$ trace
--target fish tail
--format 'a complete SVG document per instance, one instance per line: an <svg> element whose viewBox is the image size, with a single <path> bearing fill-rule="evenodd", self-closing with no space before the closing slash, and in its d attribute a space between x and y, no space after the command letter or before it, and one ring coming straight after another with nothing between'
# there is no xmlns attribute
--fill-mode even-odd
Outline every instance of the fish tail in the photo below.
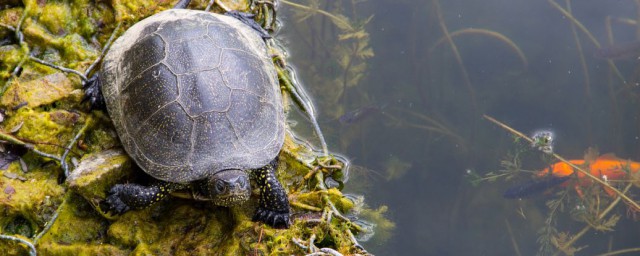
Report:
<svg viewBox="0 0 640 256"><path fill-rule="evenodd" d="M540 179L533 180L511 187L504 192L503 197L509 199L515 199L528 197L539 194L550 188L552 188L563 183L568 180L571 176L564 176L560 177L556 176L551 176Z"/></svg>

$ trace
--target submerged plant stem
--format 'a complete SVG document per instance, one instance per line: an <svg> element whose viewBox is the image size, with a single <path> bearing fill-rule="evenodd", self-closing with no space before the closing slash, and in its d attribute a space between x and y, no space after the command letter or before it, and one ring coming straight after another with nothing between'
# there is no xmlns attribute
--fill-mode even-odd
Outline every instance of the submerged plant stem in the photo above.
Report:
<svg viewBox="0 0 640 256"><path fill-rule="evenodd" d="M553 0L548 0L549 3L560 12L584 33L591 41L597 48L601 48L602 46L589 30L569 12ZM623 76L620 72L615 64L612 60L607 60L610 67L623 84L627 84Z"/></svg>
<svg viewBox="0 0 640 256"><path fill-rule="evenodd" d="M510 39L502 34L498 32L486 29L474 28L465 28L449 33L449 36L452 38L459 36L470 34L474 34L481 35L496 39L504 43L515 52L522 63L524 69L528 69L528 61L523 51ZM433 52L438 46L448 40L446 35L439 39L429 48L429 52Z"/></svg>
<svg viewBox="0 0 640 256"><path fill-rule="evenodd" d="M513 246L515 255L520 256L522 255L520 251L519 247L515 238L514 237L511 226L508 220L506 219L505 218L505 222L507 229L512 245Z"/></svg>
<svg viewBox="0 0 640 256"><path fill-rule="evenodd" d="M438 23L447 41L451 48L455 58L460 68L462 73L463 79L468 90L470 95L472 105L474 109L478 109L478 107L476 99L475 90L471 84L469 76L457 47L453 41L445 22L442 13L439 2L438 0L432 0L436 14L438 19Z"/></svg>

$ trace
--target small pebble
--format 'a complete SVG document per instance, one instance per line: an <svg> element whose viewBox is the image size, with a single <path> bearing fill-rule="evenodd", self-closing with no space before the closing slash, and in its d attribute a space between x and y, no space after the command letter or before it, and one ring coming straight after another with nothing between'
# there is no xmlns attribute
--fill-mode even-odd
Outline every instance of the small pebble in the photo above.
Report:
<svg viewBox="0 0 640 256"><path fill-rule="evenodd" d="M16 191L15 190L12 186L8 185L7 186L6 188L5 186L4 193L10 195L15 194Z"/></svg>

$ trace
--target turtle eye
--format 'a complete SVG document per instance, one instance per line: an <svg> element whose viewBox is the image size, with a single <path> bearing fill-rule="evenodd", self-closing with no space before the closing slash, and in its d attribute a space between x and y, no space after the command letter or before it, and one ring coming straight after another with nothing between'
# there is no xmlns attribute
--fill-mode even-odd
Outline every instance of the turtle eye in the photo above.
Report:
<svg viewBox="0 0 640 256"><path fill-rule="evenodd" d="M215 183L215 189L218 194L225 192L226 188L226 187L223 181L219 180L218 179Z"/></svg>
<svg viewBox="0 0 640 256"><path fill-rule="evenodd" d="M240 188L245 188L246 186L246 184L247 182L245 178L241 178L238 180L238 184Z"/></svg>

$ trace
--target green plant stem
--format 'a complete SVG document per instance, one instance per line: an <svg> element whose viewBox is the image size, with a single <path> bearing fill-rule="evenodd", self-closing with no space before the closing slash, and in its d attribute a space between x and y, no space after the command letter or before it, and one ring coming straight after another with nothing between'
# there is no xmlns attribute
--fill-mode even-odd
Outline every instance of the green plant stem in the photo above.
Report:
<svg viewBox="0 0 640 256"><path fill-rule="evenodd" d="M507 229L512 245L513 246L515 255L520 256L522 255L519 249L519 247L513 234L511 226L508 220L506 219L505 218L505 222Z"/></svg>
<svg viewBox="0 0 640 256"><path fill-rule="evenodd" d="M472 34L480 35L495 39L504 43L515 52L522 63L524 69L528 69L528 61L524 53L512 40L500 33L491 30L478 28L465 28L448 33L451 38L466 35L474 35ZM446 35L439 39L430 47L428 51L432 52L441 44L448 40Z"/></svg>
<svg viewBox="0 0 640 256"><path fill-rule="evenodd" d="M553 0L548 0L549 3L560 12L587 36L591 41L597 48L601 48L601 44L598 41L588 29L569 12ZM625 85L627 84L624 78L613 61L611 60L607 60L609 65L616 75Z"/></svg>
<svg viewBox="0 0 640 256"><path fill-rule="evenodd" d="M477 110L478 108L475 92L475 90L472 85L467 71L464 65L464 63L455 43L454 43L452 38L447 27L443 17L439 2L438 0L432 0L436 14L438 19L438 23L447 41L451 48L454 55L455 59L459 66L462 73L463 80L469 92L473 108Z"/></svg>

